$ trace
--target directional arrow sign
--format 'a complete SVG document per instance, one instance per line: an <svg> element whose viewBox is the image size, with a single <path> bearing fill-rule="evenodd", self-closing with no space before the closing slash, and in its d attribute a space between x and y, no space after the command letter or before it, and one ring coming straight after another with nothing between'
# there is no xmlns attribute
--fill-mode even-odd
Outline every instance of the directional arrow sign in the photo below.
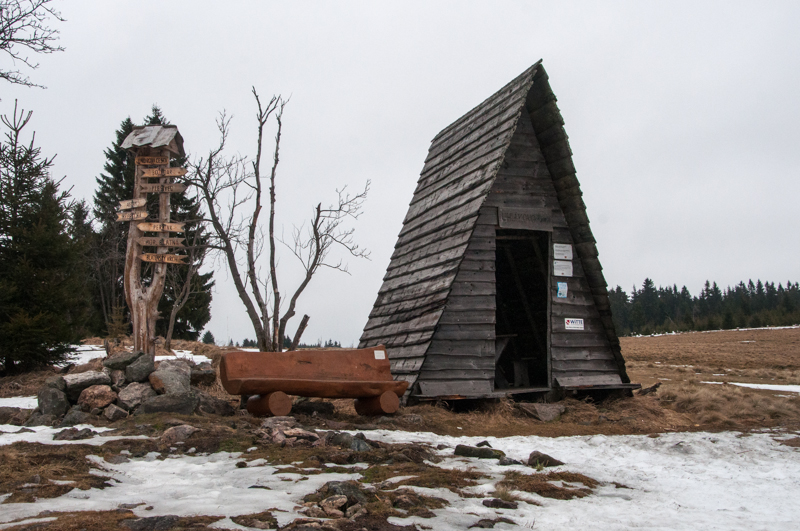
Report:
<svg viewBox="0 0 800 531"><path fill-rule="evenodd" d="M119 210L125 210L142 207L146 205L146 198L140 198L138 199L126 200L120 201L119 206Z"/></svg>
<svg viewBox="0 0 800 531"><path fill-rule="evenodd" d="M167 247L184 247L183 243L184 239L180 238L169 238L147 237L142 237L138 239L139 244L144 246Z"/></svg>
<svg viewBox="0 0 800 531"><path fill-rule="evenodd" d="M173 223L140 223L136 226L142 231L149 232L183 232L184 228L185 222L177 222Z"/></svg>
<svg viewBox="0 0 800 531"><path fill-rule="evenodd" d="M117 221L136 221L146 219L149 214L145 211L131 211L127 212L117 212Z"/></svg>
<svg viewBox="0 0 800 531"><path fill-rule="evenodd" d="M150 193L178 193L182 192L186 190L186 185L180 184L141 184L140 188L143 192Z"/></svg>
<svg viewBox="0 0 800 531"><path fill-rule="evenodd" d="M185 168L173 167L168 168L147 168L143 170L143 177L174 177L186 175L187 171Z"/></svg>
<svg viewBox="0 0 800 531"><path fill-rule="evenodd" d="M141 260L148 262L159 263L184 264L183 260L186 256L177 255L161 254L149 253L145 253L140 255Z"/></svg>
<svg viewBox="0 0 800 531"><path fill-rule="evenodd" d="M135 158L135 165L168 165L169 161L168 157L160 156L143 156Z"/></svg>

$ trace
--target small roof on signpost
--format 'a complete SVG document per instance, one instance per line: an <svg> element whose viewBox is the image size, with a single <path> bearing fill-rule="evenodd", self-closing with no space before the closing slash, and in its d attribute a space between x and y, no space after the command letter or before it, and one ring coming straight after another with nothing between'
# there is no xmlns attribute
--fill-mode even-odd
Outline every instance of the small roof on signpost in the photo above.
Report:
<svg viewBox="0 0 800 531"><path fill-rule="evenodd" d="M184 156L183 140L176 125L149 125L147 126L136 126L130 134L126 137L121 146L123 149L132 150L146 146L153 148L165 148L171 152L176 156Z"/></svg>

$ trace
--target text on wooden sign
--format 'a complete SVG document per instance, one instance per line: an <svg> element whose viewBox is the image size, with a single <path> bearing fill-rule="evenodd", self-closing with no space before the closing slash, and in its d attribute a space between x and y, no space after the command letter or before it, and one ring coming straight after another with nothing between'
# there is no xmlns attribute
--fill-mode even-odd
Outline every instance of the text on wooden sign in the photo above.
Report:
<svg viewBox="0 0 800 531"><path fill-rule="evenodd" d="M120 201L118 209L125 210L142 207L146 205L146 198L137 198L139 199L124 200Z"/></svg>
<svg viewBox="0 0 800 531"><path fill-rule="evenodd" d="M183 184L160 184L157 183L153 184L141 184L140 187L141 190L146 193L179 193L185 191L187 187Z"/></svg>
<svg viewBox="0 0 800 531"><path fill-rule="evenodd" d="M174 222L172 223L141 223L136 226L140 229L139 230L147 232L183 232L185 223L183 222Z"/></svg>
<svg viewBox="0 0 800 531"><path fill-rule="evenodd" d="M147 237L142 237L138 239L139 244L143 246L168 247L184 247L182 238L169 238Z"/></svg>
<svg viewBox="0 0 800 531"><path fill-rule="evenodd" d="M117 212L117 221L136 221L145 219L148 217L148 213L145 211L129 211L125 212Z"/></svg>
<svg viewBox="0 0 800 531"><path fill-rule="evenodd" d="M161 254L151 253L145 253L140 255L141 260L148 262L157 263L161 263L184 264L183 260L186 256L178 255Z"/></svg>
<svg viewBox="0 0 800 531"><path fill-rule="evenodd" d="M145 168L143 171L143 177L174 177L186 175L187 171L185 168L173 167L168 168Z"/></svg>
<svg viewBox="0 0 800 531"><path fill-rule="evenodd" d="M169 158L164 156L140 156L135 158L135 165L167 165L169 162Z"/></svg>

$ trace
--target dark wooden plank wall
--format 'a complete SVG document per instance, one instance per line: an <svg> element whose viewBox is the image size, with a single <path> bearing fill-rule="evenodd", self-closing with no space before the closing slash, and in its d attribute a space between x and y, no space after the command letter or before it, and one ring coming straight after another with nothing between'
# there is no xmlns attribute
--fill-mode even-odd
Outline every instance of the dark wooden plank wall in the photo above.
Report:
<svg viewBox="0 0 800 531"><path fill-rule="evenodd" d="M439 371L472 371L472 375L484 375L493 368L475 360L465 359L462 368L446 361L453 352L467 353L467 357L480 359L488 348L493 352L494 321L476 323L484 337L481 347L466 351L459 346L471 332L453 311L461 305L466 310L471 301L466 279L477 280L487 271L480 271L469 257L488 250L469 240L479 218L479 209L489 191L519 117L522 113L537 65L534 65L504 88L440 133L433 141L376 301L360 341L360 348L382 344L386 345L395 378L414 383L427 353L443 358ZM481 315L474 314L481 308L469 310L470 320L493 319L494 292L483 295L479 302L492 305ZM472 265L459 268L464 260ZM441 336L433 340L435 329ZM449 378L455 373L441 372Z"/></svg>

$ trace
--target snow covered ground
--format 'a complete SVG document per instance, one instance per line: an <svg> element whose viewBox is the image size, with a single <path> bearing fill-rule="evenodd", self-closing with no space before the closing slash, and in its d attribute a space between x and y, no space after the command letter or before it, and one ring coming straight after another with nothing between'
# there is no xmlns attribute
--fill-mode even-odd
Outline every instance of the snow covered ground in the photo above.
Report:
<svg viewBox="0 0 800 531"><path fill-rule="evenodd" d="M726 382L716 382L704 381L703 384L721 384L725 383L732 385L749 388L774 391L785 392L800 393L800 385L785 385L763 384L748 383Z"/></svg>
<svg viewBox="0 0 800 531"><path fill-rule="evenodd" d="M106 353L102 345L73 345L76 351L70 355L67 362L61 365L71 364L78 365L87 363L93 359L106 357ZM183 350L171 350L176 356L155 356L155 361L178 358L190 360L197 364L212 361L208 357L200 355L194 355L191 351Z"/></svg>
<svg viewBox="0 0 800 531"><path fill-rule="evenodd" d="M19 397L0 398L0 407L15 407L25 409L35 409L38 405L38 400L36 396L23 397Z"/></svg>
<svg viewBox="0 0 800 531"><path fill-rule="evenodd" d="M799 528L800 504L790 501L800 499L800 450L779 444L775 439L796 437L765 432L745 436L736 432L716 433L672 433L653 438L646 436L589 436L553 438L529 437L485 438L493 447L503 450L509 457L524 461L532 450L543 451L567 463L558 469L581 473L602 482L593 495L581 499L557 500L521 493L542 506L520 503L518 510L489 509L481 504L481 498L462 498L445 489L412 488L420 493L447 499L451 505L434 511L436 518L390 518L395 524L417 523L436 530L464 530L482 518L505 516L523 527L538 529L584 529L626 530L630 529L791 530ZM357 466L352 473L300 476L257 459L244 468L235 467L242 454L221 452L209 455L184 455L159 461L154 454L113 465L96 456L90 458L99 474L112 477L116 485L101 490L73 491L59 498L0 505L0 523L37 516L41 511L111 510L123 503L143 503L134 512L141 516L173 515L234 515L258 512L271 508L282 525L301 515L295 509L304 495L316 490L325 482L359 477ZM487 496L505 471L535 472L528 466L500 467L496 461L453 457L455 444L476 444L484 438L439 436L428 432L368 431L368 438L392 443L415 442L449 445L439 453L446 458L438 467L472 469L492 478L467 490ZM0 427L0 445L22 439L48 443L57 429L38 427L34 433L9 433L20 429L14 425ZM243 529L226 518L215 525L222 528ZM109 436L100 434L87 443L98 444ZM498 523L494 529L516 529L510 524Z"/></svg>

